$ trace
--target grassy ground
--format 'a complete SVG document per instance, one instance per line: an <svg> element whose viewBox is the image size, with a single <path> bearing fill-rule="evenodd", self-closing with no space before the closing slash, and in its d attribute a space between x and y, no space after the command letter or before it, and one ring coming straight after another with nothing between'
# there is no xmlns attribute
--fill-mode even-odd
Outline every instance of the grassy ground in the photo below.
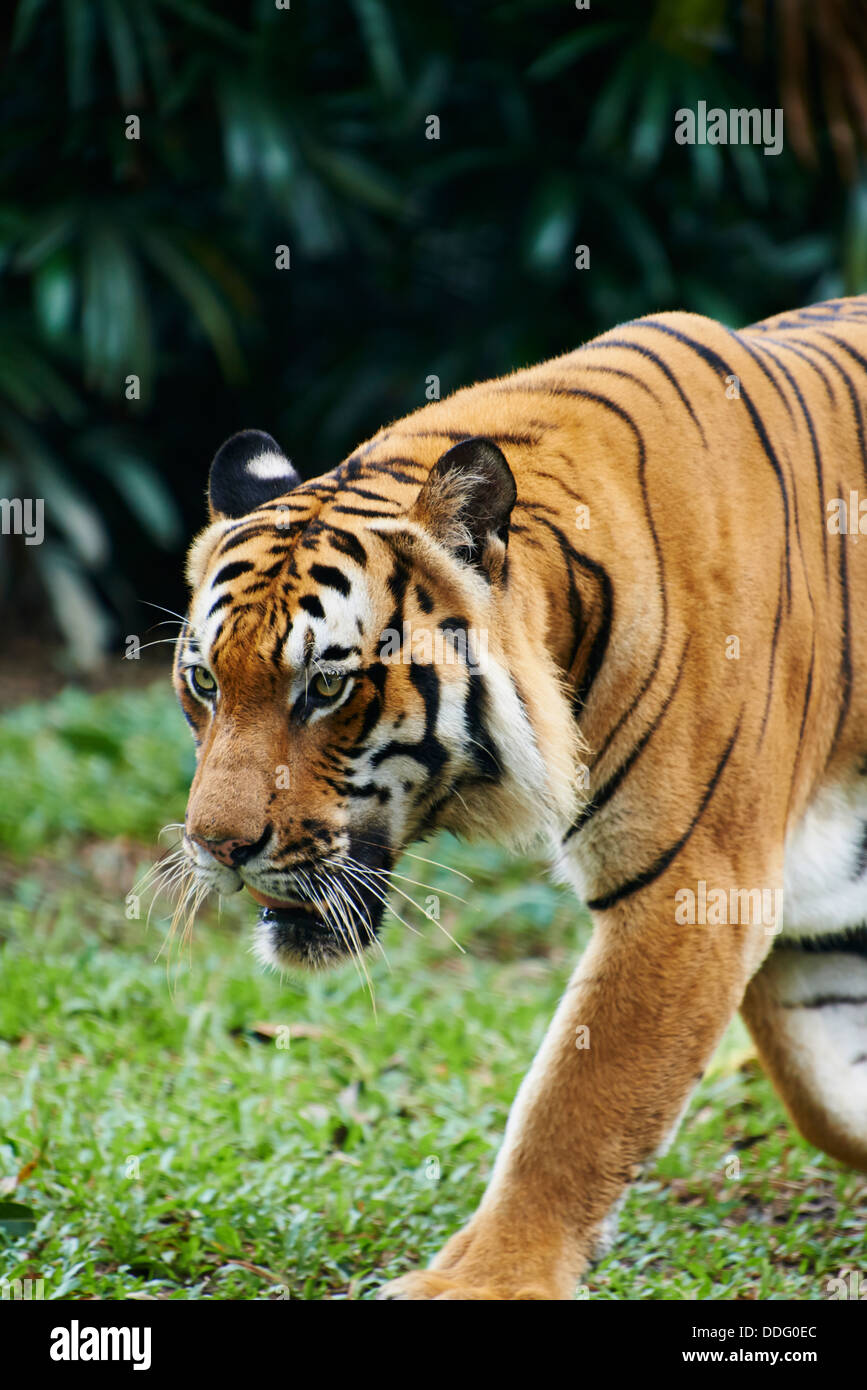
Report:
<svg viewBox="0 0 867 1390"><path fill-rule="evenodd" d="M48 1298L355 1298L432 1253L471 1212L484 1186L514 1091L540 1039L589 926L567 894L546 884L542 867L446 840L419 851L472 875L465 907L447 897L455 878L411 859L405 870L440 896L443 925L466 947L463 956L425 921L422 938L395 922L384 933L387 960L370 958L377 1010L352 970L285 981L263 975L248 952L251 907L233 900L199 918L192 949L168 970L158 956L166 915L127 898L139 874L152 860L158 827L181 817L192 752L170 694L161 688L92 697L70 691L47 703L22 707L0 720L0 870L5 884L0 907L0 1278L43 1278ZM669 1153L628 1196L616 1250L587 1276L588 1297L657 1299L824 1298L830 1277L865 1266L866 1183L799 1141L752 1056L740 1024L732 1026Z"/></svg>

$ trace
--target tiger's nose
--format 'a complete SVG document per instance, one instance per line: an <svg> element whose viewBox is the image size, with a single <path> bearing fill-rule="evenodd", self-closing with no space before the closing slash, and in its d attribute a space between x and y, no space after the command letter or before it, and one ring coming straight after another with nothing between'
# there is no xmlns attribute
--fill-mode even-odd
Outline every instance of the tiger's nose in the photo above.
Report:
<svg viewBox="0 0 867 1390"><path fill-rule="evenodd" d="M215 859L222 864L234 868L245 863L263 847L271 827L267 827L260 839L252 842L236 838L228 838L217 840L205 838L195 834L190 834L189 839L204 849Z"/></svg>

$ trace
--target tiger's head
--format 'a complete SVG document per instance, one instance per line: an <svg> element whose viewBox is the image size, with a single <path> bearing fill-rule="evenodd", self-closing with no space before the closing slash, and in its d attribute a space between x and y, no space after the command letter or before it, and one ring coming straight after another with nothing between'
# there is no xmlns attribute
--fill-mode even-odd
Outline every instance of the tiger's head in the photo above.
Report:
<svg viewBox="0 0 867 1390"><path fill-rule="evenodd" d="M246 887L260 907L254 948L262 961L279 966L324 967L376 940L396 858L407 844L440 827L463 833L495 830L515 839L571 812L571 776L560 760L545 758L551 718L539 704L539 671L509 656L510 633L523 608L520 589L507 593L507 535L517 487L499 447L483 438L460 441L406 487L383 475L362 487L349 464L305 484L272 438L246 430L227 441L213 460L209 480L210 523L194 542L186 564L192 599L175 653L174 684L196 744L197 764L186 813L182 847L200 886L224 895Z"/></svg>

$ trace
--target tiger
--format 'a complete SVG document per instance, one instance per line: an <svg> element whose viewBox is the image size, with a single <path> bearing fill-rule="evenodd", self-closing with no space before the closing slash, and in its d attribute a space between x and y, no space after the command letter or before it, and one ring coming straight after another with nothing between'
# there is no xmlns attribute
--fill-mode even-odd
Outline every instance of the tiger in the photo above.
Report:
<svg viewBox="0 0 867 1390"><path fill-rule="evenodd" d="M737 330L691 312L661 312L626 323L557 358L458 390L383 428L331 471L306 482L270 434L244 429L221 446L209 467L208 522L188 551L189 610L177 644L172 678L198 751L183 831L183 852L199 886L223 895L246 888L256 903L255 950L263 964L316 970L359 957L379 939L391 869L406 847L439 831L539 847L588 911L594 928L514 1101L480 1206L425 1269L411 1269L376 1292L397 1300L567 1300L611 1236L628 1187L668 1145L729 1023L740 1009L762 1062L800 1134L839 1162L867 1172L867 695L867 505L867 295L811 305Z"/></svg>

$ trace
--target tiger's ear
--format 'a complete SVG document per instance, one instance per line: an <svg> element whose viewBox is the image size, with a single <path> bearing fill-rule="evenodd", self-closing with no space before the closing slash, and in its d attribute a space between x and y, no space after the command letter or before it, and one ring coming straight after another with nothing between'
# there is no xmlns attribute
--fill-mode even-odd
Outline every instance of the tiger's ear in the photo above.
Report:
<svg viewBox="0 0 867 1390"><path fill-rule="evenodd" d="M508 541L509 519L517 497L516 484L508 463L500 449L489 439L480 436L461 441L441 456L432 469L409 513L409 517L430 532L436 540L464 562L483 568L485 556L493 541L501 556Z"/></svg>
<svg viewBox="0 0 867 1390"><path fill-rule="evenodd" d="M213 460L209 473L208 496L211 520L245 515L265 503L292 491L301 481L299 474L271 436L258 430L244 430L234 435L221 446Z"/></svg>

